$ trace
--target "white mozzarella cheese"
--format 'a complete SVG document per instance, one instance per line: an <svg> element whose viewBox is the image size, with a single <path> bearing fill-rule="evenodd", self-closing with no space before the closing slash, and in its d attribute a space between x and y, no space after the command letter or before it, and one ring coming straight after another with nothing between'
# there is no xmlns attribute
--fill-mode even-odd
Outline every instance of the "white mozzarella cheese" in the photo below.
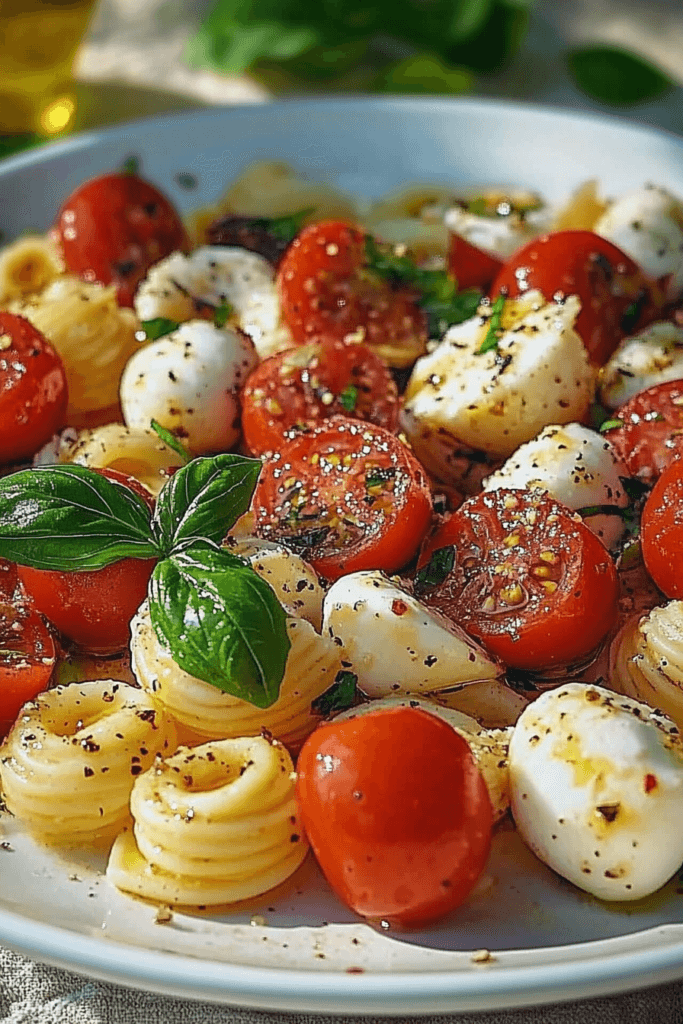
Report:
<svg viewBox="0 0 683 1024"><path fill-rule="evenodd" d="M219 329L207 321L195 320L183 324L175 331L139 349L127 363L121 378L120 399L126 425L130 428L148 429L153 418L177 435L195 455L232 448L240 436L240 412L238 395L246 377L257 364L258 360L253 344L242 332L229 328Z"/></svg>
<svg viewBox="0 0 683 1024"><path fill-rule="evenodd" d="M592 895L607 900L637 900L657 890L671 878L683 860L683 744L673 721L648 706L596 686L574 683L546 692L529 705L514 727L509 753L512 812L520 834L537 856L555 871Z"/></svg>
<svg viewBox="0 0 683 1024"><path fill-rule="evenodd" d="M563 304L547 303L539 292L529 292L523 297L505 302L497 348L481 353L480 349L487 334L491 307L480 306L479 315L450 329L436 349L417 361L407 387L401 425L420 460L440 479L457 484L456 466L464 450L477 450L492 458L506 458L549 423L565 423L584 418L593 395L595 375L582 342L572 326L579 311L579 299L570 296Z"/></svg>
<svg viewBox="0 0 683 1024"><path fill-rule="evenodd" d="M324 591L312 566L297 554L274 542L269 542L253 536L238 538L231 535L225 543L232 553L246 560L251 566L274 590L281 604L292 617L307 619L319 633L322 627L322 610Z"/></svg>
<svg viewBox="0 0 683 1024"><path fill-rule="evenodd" d="M666 381L683 379L683 327L667 321L660 321L652 324L633 336L623 341L600 372L600 400L608 408L615 409L640 392L652 386Z"/></svg>
<svg viewBox="0 0 683 1024"><path fill-rule="evenodd" d="M613 202L595 224L594 231L612 242L655 278L668 278L668 293L671 298L678 296L683 288L683 202L663 188L652 185L647 185L624 196Z"/></svg>
<svg viewBox="0 0 683 1024"><path fill-rule="evenodd" d="M363 571L340 577L327 592L323 607L323 629L341 645L362 690L371 697L438 691L464 684L496 678L501 672L501 666L459 627L435 611L426 607L395 579L390 579L379 571Z"/></svg>
<svg viewBox="0 0 683 1024"><path fill-rule="evenodd" d="M446 227L453 233L480 249L504 262L518 250L534 238L550 229L552 214L548 207L531 210L522 217L508 200L502 199L492 214L488 216L475 213L465 207L455 206L447 211L444 218Z"/></svg>
<svg viewBox="0 0 683 1024"><path fill-rule="evenodd" d="M218 307L228 303L233 309L236 323L253 341L262 358L274 351L292 344L289 332L280 322L280 308L273 268L262 256L239 247L217 246L202 246L188 256L177 252L153 266L135 295L135 309L141 322L161 317L182 322L195 316L196 302Z"/></svg>
<svg viewBox="0 0 683 1024"><path fill-rule="evenodd" d="M536 438L523 445L494 473L484 481L483 488L488 491L503 488L530 489L540 488L573 511L597 505L606 505L624 508L629 504L620 476L628 476L627 470L608 441L596 432L577 423L545 427ZM585 524L610 548L617 544L625 531L625 522L619 514L599 514L584 517Z"/></svg>

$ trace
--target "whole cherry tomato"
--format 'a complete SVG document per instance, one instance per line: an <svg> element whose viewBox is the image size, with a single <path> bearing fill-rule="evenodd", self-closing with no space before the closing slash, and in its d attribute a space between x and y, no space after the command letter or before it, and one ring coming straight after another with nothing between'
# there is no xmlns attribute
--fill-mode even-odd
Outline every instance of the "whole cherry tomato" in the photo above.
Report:
<svg viewBox="0 0 683 1024"><path fill-rule="evenodd" d="M442 551L437 560L443 567L442 578L427 586L422 598L479 639L509 667L536 671L573 663L592 652L616 622L619 587L615 565L602 543L572 512L542 492L500 489L470 498L433 534L420 557L420 566L430 563L432 554ZM430 576L439 571L432 560Z"/></svg>
<svg viewBox="0 0 683 1024"><path fill-rule="evenodd" d="M117 653L126 646L130 638L130 621L147 594L148 581L155 563L154 559L125 558L99 570L76 572L45 570L18 565L19 577L36 606L63 635L83 649L100 655ZM96 469L104 476L135 491L152 506L152 498L148 491L135 479L112 469Z"/></svg>
<svg viewBox="0 0 683 1024"><path fill-rule="evenodd" d="M448 269L457 282L458 288L462 290L474 287L487 289L504 266L503 261L499 258L481 249L456 233L450 232L447 260Z"/></svg>
<svg viewBox="0 0 683 1024"><path fill-rule="evenodd" d="M540 236L528 243L511 257L495 279L491 294L496 297L503 289L511 298L533 289L541 290L546 299L551 300L559 293L564 296L579 295L581 308L575 327L587 350L592 362L601 365L606 362L624 336L647 319L641 309L654 301L653 284L635 262L610 242L592 232L583 230L566 230Z"/></svg>
<svg viewBox="0 0 683 1024"><path fill-rule="evenodd" d="M630 475L638 477L648 483L656 479L667 466L682 454L683 422L683 380L673 380L652 386L635 395L616 410L613 418L621 421L621 425L605 431L605 435L623 460Z"/></svg>
<svg viewBox="0 0 683 1024"><path fill-rule="evenodd" d="M321 336L340 339L360 331L366 344L382 353L387 348L404 351L405 358L394 365L409 365L424 351L427 340L427 321L424 313L415 302L416 295L404 288L394 288L366 265L364 232L358 226L340 221L324 221L305 227L290 245L280 263L277 278L283 317L297 343L301 344Z"/></svg>
<svg viewBox="0 0 683 1024"><path fill-rule="evenodd" d="M360 916L406 927L418 927L449 913L466 899L484 868L489 854L493 814L487 789L467 742L442 720L420 709L406 707L381 710L320 726L306 739L297 763L297 792L302 823L323 872L338 896Z"/></svg>
<svg viewBox="0 0 683 1024"><path fill-rule="evenodd" d="M30 457L63 426L68 400L66 375L61 357L43 335L26 319L8 312L0 311L0 464L20 461Z"/></svg>
<svg viewBox="0 0 683 1024"><path fill-rule="evenodd" d="M327 340L315 342L277 354L263 361L249 376L242 393L242 427L245 440L252 453L257 455L280 448L284 432L295 426L314 425L337 414L372 422L391 430L396 428L398 413L398 395L396 385L386 365L366 345L342 340Z"/></svg>
<svg viewBox="0 0 683 1024"><path fill-rule="evenodd" d="M0 739L6 735L23 705L47 688L56 660L56 650L54 640L42 618L24 595L15 594L10 604L0 591Z"/></svg>
<svg viewBox="0 0 683 1024"><path fill-rule="evenodd" d="M427 530L432 512L430 489L422 467L405 445L394 435L380 427L335 416L314 430L296 433L282 444L280 451L266 456L252 501L256 533L265 539L278 541L304 557L323 576L331 580L355 571L377 567L391 573L411 560Z"/></svg>
<svg viewBox="0 0 683 1024"><path fill-rule="evenodd" d="M659 589L670 599L683 599L683 479L683 460L680 453L662 473L648 497L642 512L640 537L643 559L648 572Z"/></svg>
<svg viewBox="0 0 683 1024"><path fill-rule="evenodd" d="M77 188L66 201L59 212L54 231L68 270L87 281L116 285L120 305L132 306L135 292L150 266L175 251L187 248L188 240L181 218L167 198L156 188L134 174L112 173L89 180Z"/></svg>

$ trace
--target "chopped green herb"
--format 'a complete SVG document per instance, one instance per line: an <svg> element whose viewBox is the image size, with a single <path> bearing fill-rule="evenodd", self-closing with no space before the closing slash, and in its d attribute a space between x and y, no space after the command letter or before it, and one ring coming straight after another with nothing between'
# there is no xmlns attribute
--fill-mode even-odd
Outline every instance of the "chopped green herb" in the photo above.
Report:
<svg viewBox="0 0 683 1024"><path fill-rule="evenodd" d="M334 684L320 696L313 701L311 710L320 715L326 717L332 714L346 710L354 705L358 695L357 684L357 677L354 673L347 671L340 671L336 676Z"/></svg>
<svg viewBox="0 0 683 1024"><path fill-rule="evenodd" d="M140 158L135 155L130 155L121 163L121 173L127 175L138 175L140 171Z"/></svg>
<svg viewBox="0 0 683 1024"><path fill-rule="evenodd" d="M215 308L213 321L215 326L218 328L223 328L235 311L233 306L229 303L225 302Z"/></svg>
<svg viewBox="0 0 683 1024"><path fill-rule="evenodd" d="M185 465L191 460L191 456L177 438L168 430L161 425L156 419L151 419L151 426L163 442L177 454L181 457Z"/></svg>
<svg viewBox="0 0 683 1024"><path fill-rule="evenodd" d="M644 497L648 494L650 489L648 485L641 480L635 477L621 476L619 478L624 490L630 501L637 501Z"/></svg>
<svg viewBox="0 0 683 1024"><path fill-rule="evenodd" d="M365 477L365 485L367 490L381 486L394 478L397 470L393 467L375 467L368 470Z"/></svg>
<svg viewBox="0 0 683 1024"><path fill-rule="evenodd" d="M415 577L415 594L419 596L433 587L443 583L455 566L455 546L451 545L436 550L430 558L429 562L418 571Z"/></svg>
<svg viewBox="0 0 683 1024"><path fill-rule="evenodd" d="M145 321L141 321L141 326L149 340L153 341L169 334L178 329L180 325L178 322L162 317L158 317Z"/></svg>
<svg viewBox="0 0 683 1024"><path fill-rule="evenodd" d="M603 433L610 430L623 426L623 421L618 418L614 418L606 420L600 425L599 429L600 433Z"/></svg>
<svg viewBox="0 0 683 1024"><path fill-rule="evenodd" d="M352 385L347 385L339 395L339 400L345 411L351 413L355 409L358 396L358 389Z"/></svg>
<svg viewBox="0 0 683 1024"><path fill-rule="evenodd" d="M674 86L672 80L660 69L653 64L634 54L620 48L606 45L596 45L571 49L567 56L569 70L577 86L592 99L616 105L625 106L657 98Z"/></svg>
<svg viewBox="0 0 683 1024"><path fill-rule="evenodd" d="M498 348L499 332L501 328L502 318L505 302L505 296L500 294L491 307L491 315L488 324L488 329L485 337L481 345L478 350L477 354L483 354Z"/></svg>
<svg viewBox="0 0 683 1024"><path fill-rule="evenodd" d="M289 244L300 232L306 219L314 212L314 208L309 207L290 214L272 218L250 218L254 227L259 228L266 231L279 240Z"/></svg>

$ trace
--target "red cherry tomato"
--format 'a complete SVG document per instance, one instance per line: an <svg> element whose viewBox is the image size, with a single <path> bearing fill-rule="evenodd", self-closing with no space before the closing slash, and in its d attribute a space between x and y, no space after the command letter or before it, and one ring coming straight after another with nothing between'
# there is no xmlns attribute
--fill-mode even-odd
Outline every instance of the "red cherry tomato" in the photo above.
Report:
<svg viewBox="0 0 683 1024"><path fill-rule="evenodd" d="M493 816L488 791L466 741L442 720L420 709L397 707L319 726L307 739L297 761L297 793L303 825L325 877L340 898L360 916L415 928L445 915L465 901L484 868L489 852Z"/></svg>
<svg viewBox="0 0 683 1024"><path fill-rule="evenodd" d="M659 589L670 599L683 599L683 508L683 460L680 453L662 473L648 497L642 512L640 537L643 559L648 572Z"/></svg>
<svg viewBox="0 0 683 1024"><path fill-rule="evenodd" d="M36 606L63 635L83 649L100 655L117 653L126 646L130 638L129 622L147 595L148 581L155 563L154 559L126 558L99 570L78 572L66 572L38 569L26 566L18 566L19 577ZM94 470L135 491L152 506L152 498L148 491L135 479L112 469Z"/></svg>
<svg viewBox="0 0 683 1024"><path fill-rule="evenodd" d="M434 534L420 557L420 565L426 564L435 551L453 546L454 565L443 581L434 584L423 597L426 603L436 607L480 640L509 667L536 671L574 662L591 653L616 622L619 587L615 565L606 549L593 533L566 508L542 492L500 489L468 499Z"/></svg>
<svg viewBox="0 0 683 1024"><path fill-rule="evenodd" d="M510 258L493 282L492 295L496 296L503 290L512 297L537 288L550 301L558 292L565 296L578 295L582 306L575 325L593 363L602 365L606 362L626 333L645 321L645 315L638 315L644 301L652 299L652 283L634 261L610 242L592 232L583 230L566 230L540 236L528 243Z"/></svg>
<svg viewBox="0 0 683 1024"><path fill-rule="evenodd" d="M9 604L0 592L0 738L6 735L24 704L46 689L55 666L56 650L54 641L43 619L24 596L17 597Z"/></svg>
<svg viewBox="0 0 683 1024"><path fill-rule="evenodd" d="M266 539L278 541L305 557L321 575L331 580L357 570L377 568L392 572L406 564L415 553L430 523L432 506L429 486L422 467L401 441L383 428L336 416L314 430L298 434L283 443L280 452L267 455L252 501L256 533Z"/></svg>
<svg viewBox="0 0 683 1024"><path fill-rule="evenodd" d="M151 265L173 252L187 247L188 241L182 221L170 202L159 190L134 174L112 173L87 181L74 191L61 208L54 229L68 270L87 281L116 285L120 305L132 306L135 291Z"/></svg>
<svg viewBox="0 0 683 1024"><path fill-rule="evenodd" d="M504 266L503 261L492 254L486 252L455 233L450 233L447 261L448 271L456 279L458 288L462 290L474 287L487 289Z"/></svg>
<svg viewBox="0 0 683 1024"><path fill-rule="evenodd" d="M674 380L655 385L635 395L615 411L614 418L622 421L622 425L605 432L605 435L623 460L630 474L648 482L655 480L668 465L681 455L683 434L683 380Z"/></svg>
<svg viewBox="0 0 683 1024"><path fill-rule="evenodd" d="M43 335L25 318L0 310L0 464L20 461L30 457L63 426L68 400L66 375L61 357Z"/></svg>
<svg viewBox="0 0 683 1024"><path fill-rule="evenodd" d="M396 428L398 413L398 395L396 385L386 365L366 345L340 340L317 341L277 354L263 361L249 377L242 392L242 425L245 441L254 455L279 449L285 431L298 425L312 425L335 414L346 415L375 423L392 431Z"/></svg>
<svg viewBox="0 0 683 1024"><path fill-rule="evenodd" d="M324 221L305 227L291 244L280 263L277 278L283 317L297 343L301 344L320 336L341 339L362 329L365 341L370 347L385 346L405 348L410 362L423 351L427 341L427 324L425 314L416 304L414 294L406 289L395 289L365 266L364 232L358 227L342 221Z"/></svg>

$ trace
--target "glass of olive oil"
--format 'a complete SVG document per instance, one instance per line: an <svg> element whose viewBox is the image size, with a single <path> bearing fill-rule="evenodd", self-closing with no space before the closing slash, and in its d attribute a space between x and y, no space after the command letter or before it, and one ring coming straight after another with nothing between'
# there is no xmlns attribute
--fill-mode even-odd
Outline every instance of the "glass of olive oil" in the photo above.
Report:
<svg viewBox="0 0 683 1024"><path fill-rule="evenodd" d="M72 64L79 45L86 31L95 0L0 0L0 134L19 133L35 133L45 136L55 135L69 128L76 111L76 105L72 82Z"/></svg>

